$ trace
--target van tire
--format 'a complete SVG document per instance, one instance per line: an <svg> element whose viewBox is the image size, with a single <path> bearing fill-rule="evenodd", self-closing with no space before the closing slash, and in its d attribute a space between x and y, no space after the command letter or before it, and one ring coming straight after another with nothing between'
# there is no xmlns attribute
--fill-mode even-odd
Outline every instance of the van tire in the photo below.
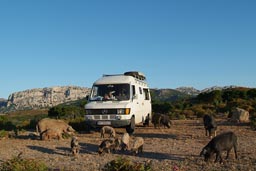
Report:
<svg viewBox="0 0 256 171"><path fill-rule="evenodd" d="M135 119L133 116L131 119L130 126L129 124L126 128L127 133L132 134L135 130Z"/></svg>

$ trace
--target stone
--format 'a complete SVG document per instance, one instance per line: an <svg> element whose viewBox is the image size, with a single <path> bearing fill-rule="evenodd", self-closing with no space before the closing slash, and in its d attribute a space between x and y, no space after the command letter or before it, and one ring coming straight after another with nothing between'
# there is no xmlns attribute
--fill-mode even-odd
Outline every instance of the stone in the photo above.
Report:
<svg viewBox="0 0 256 171"><path fill-rule="evenodd" d="M12 110L36 109L39 109L52 107L65 102L73 101L85 98L89 94L90 90L89 88L74 86L54 86L56 87L41 88L31 89L23 91L12 93L9 97L7 101L7 108L12 108Z"/></svg>

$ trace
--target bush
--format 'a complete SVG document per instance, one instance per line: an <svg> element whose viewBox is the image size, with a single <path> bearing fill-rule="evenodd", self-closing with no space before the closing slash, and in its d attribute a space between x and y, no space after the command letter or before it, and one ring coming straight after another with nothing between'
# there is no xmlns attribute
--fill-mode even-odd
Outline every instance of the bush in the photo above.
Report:
<svg viewBox="0 0 256 171"><path fill-rule="evenodd" d="M85 113L84 109L76 106L67 106L60 105L53 107L49 109L48 113L48 117L56 118L61 119L73 119L81 117L83 117Z"/></svg>
<svg viewBox="0 0 256 171"><path fill-rule="evenodd" d="M256 130L256 112L252 113L250 118L251 122L251 128L255 130Z"/></svg>
<svg viewBox="0 0 256 171"><path fill-rule="evenodd" d="M88 128L85 126L87 126L85 122L84 117L80 117L75 119L69 120L69 125L70 125L77 131L84 131Z"/></svg>
<svg viewBox="0 0 256 171"><path fill-rule="evenodd" d="M113 160L108 163L104 166L103 171L151 171L151 167L150 163L143 163L133 162L126 158L125 158L120 157L115 160Z"/></svg>
<svg viewBox="0 0 256 171"><path fill-rule="evenodd" d="M20 153L17 157L13 157L13 158L6 161L1 164L0 169L2 171L47 171L48 169L46 165L42 162L37 160L31 159L24 159L20 157Z"/></svg>
<svg viewBox="0 0 256 171"><path fill-rule="evenodd" d="M0 116L0 129L4 129L5 130L10 131L14 129L15 129L15 125L6 117L8 116Z"/></svg>
<svg viewBox="0 0 256 171"><path fill-rule="evenodd" d="M8 132L4 130L0 130L0 139L8 137Z"/></svg>

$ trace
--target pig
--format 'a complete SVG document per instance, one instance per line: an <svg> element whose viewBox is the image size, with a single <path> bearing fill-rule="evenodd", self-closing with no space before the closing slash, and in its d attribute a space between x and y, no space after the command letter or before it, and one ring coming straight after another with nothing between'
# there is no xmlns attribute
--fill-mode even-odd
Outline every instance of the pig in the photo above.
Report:
<svg viewBox="0 0 256 171"><path fill-rule="evenodd" d="M121 138L121 150L128 150L129 148L129 143L130 137L128 133L124 133Z"/></svg>
<svg viewBox="0 0 256 171"><path fill-rule="evenodd" d="M62 136L62 132L59 131L61 130L56 129L58 130L51 128L46 129L43 133L42 131L41 137L43 137L40 139L44 140L48 140L56 138L58 138L58 140L62 140L63 139Z"/></svg>
<svg viewBox="0 0 256 171"><path fill-rule="evenodd" d="M101 138L104 138L104 134L107 133L109 134L109 137L115 138L116 134L115 129L113 127L109 126L103 126L100 131L101 133Z"/></svg>
<svg viewBox="0 0 256 171"><path fill-rule="evenodd" d="M170 128L171 123L170 120L169 116L167 115L162 114L160 117L160 124L164 126L165 129L165 127Z"/></svg>
<svg viewBox="0 0 256 171"><path fill-rule="evenodd" d="M154 114L153 114L151 123L152 122L154 126L154 128L160 127L161 114L157 113L156 113Z"/></svg>
<svg viewBox="0 0 256 171"><path fill-rule="evenodd" d="M79 152L80 148L78 140L79 139L75 136L73 136L71 140L71 144L70 142L71 147L71 151L72 155L76 156Z"/></svg>
<svg viewBox="0 0 256 171"><path fill-rule="evenodd" d="M142 153L143 151L144 139L141 137L136 137L134 140L134 141L131 148L131 152L135 155L139 153Z"/></svg>
<svg viewBox="0 0 256 171"><path fill-rule="evenodd" d="M234 148L235 156L236 160L238 158L237 153L237 136L232 132L227 132L220 134L213 138L202 150L200 154L200 156L204 156L204 160L207 162L213 155L215 153L216 153L216 157L215 162L220 162L221 164L223 160L222 159L221 154L223 151L227 151L227 154L226 159L228 159L231 149Z"/></svg>
<svg viewBox="0 0 256 171"><path fill-rule="evenodd" d="M214 131L214 136L216 136L217 125L213 116L208 115L204 115L203 120L205 131L205 133L206 137L209 133L210 138L212 138L212 135Z"/></svg>
<svg viewBox="0 0 256 171"><path fill-rule="evenodd" d="M46 118L42 119L38 122L36 126L36 130L37 134L40 134L40 138L42 139L42 134L48 129L52 129L52 131L56 130L56 134L60 134L67 133L71 135L74 134L75 130L72 127L62 120L53 119L49 118Z"/></svg>
<svg viewBox="0 0 256 171"><path fill-rule="evenodd" d="M99 146L98 151L99 154L102 155L100 154L111 153L109 152L114 151L118 148L119 144L120 146L118 138L113 139L112 137L111 139L107 139L103 140Z"/></svg>
<svg viewBox="0 0 256 171"><path fill-rule="evenodd" d="M155 113L152 118L152 123L154 124L154 128L160 127L160 125L163 125L164 127L165 129L165 127L170 128L171 123L170 120L169 116L167 114L163 114Z"/></svg>

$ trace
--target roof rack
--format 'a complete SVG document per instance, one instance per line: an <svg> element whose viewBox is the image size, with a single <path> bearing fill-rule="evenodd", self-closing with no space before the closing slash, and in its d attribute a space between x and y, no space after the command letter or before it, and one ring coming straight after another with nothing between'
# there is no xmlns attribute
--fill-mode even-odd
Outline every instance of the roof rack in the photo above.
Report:
<svg viewBox="0 0 256 171"><path fill-rule="evenodd" d="M103 77L114 76L119 76L124 74L103 74Z"/></svg>
<svg viewBox="0 0 256 171"><path fill-rule="evenodd" d="M131 76L132 76L140 80L145 80L146 79L145 75L141 72L135 71L128 71L130 72L125 72L124 75Z"/></svg>

